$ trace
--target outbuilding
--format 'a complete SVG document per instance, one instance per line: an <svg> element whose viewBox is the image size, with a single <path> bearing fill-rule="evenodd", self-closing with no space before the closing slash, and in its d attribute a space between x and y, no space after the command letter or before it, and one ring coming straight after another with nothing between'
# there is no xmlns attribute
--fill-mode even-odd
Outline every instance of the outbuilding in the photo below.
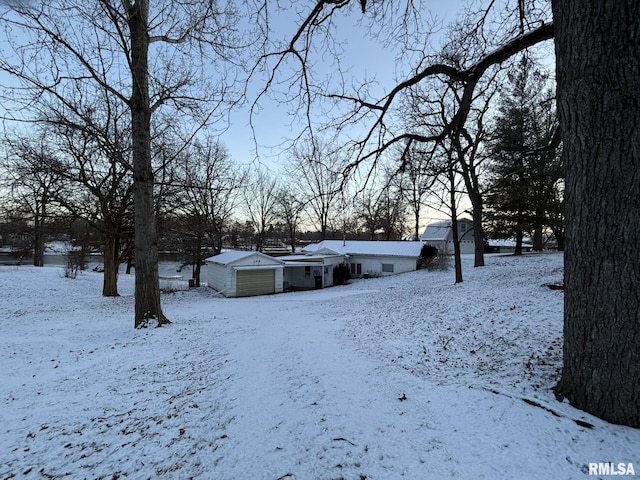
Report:
<svg viewBox="0 0 640 480"><path fill-rule="evenodd" d="M485 246L485 253L514 253L516 249L516 241L509 239L488 239ZM532 243L523 242L521 247L523 252L531 252L533 247Z"/></svg>
<svg viewBox="0 0 640 480"><path fill-rule="evenodd" d="M283 292L283 280L284 262L280 260L256 251L227 251L207 259L207 278L208 286L216 290L226 297L237 297L261 295L279 293Z"/></svg>
<svg viewBox="0 0 640 480"><path fill-rule="evenodd" d="M444 220L429 224L420 238L421 241L425 244L431 245L437 248L439 253L447 255L454 253L454 243L452 220ZM473 229L473 220L462 218L457 221L460 249L462 254L472 254L475 250L475 239Z"/></svg>

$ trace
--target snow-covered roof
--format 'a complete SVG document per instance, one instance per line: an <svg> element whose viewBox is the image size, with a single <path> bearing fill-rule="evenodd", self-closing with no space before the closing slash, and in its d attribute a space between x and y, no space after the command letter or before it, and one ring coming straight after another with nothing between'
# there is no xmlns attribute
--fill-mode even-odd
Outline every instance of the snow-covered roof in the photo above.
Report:
<svg viewBox="0 0 640 480"><path fill-rule="evenodd" d="M216 263L222 265L228 265L234 263L252 256L256 256L265 257L265 259L273 260L274 263L283 263L282 261L259 252L253 251L242 251L230 250L217 255L206 259L207 262Z"/></svg>
<svg viewBox="0 0 640 480"><path fill-rule="evenodd" d="M515 247L516 245L516 240L510 239L488 239L487 242L490 246L501 247ZM523 241L522 245L525 246L530 247L533 245L532 244L525 241Z"/></svg>
<svg viewBox="0 0 640 480"><path fill-rule="evenodd" d="M423 241L443 241L448 239L452 226L452 222L449 218L448 220L443 220L430 223L425 229L423 233L420 238ZM458 219L458 224L463 223L472 223L472 220L465 218Z"/></svg>
<svg viewBox="0 0 640 480"><path fill-rule="evenodd" d="M445 223L443 222L436 222L439 224L431 224L427 226L424 232L420 238L425 241L443 241L447 239L451 230L451 222L449 221Z"/></svg>
<svg viewBox="0 0 640 480"><path fill-rule="evenodd" d="M343 257L344 255L338 253L331 250L323 249L294 255L279 256L275 257L286 262L289 261L305 261L309 262L318 261L322 261L323 259L335 257Z"/></svg>
<svg viewBox="0 0 640 480"><path fill-rule="evenodd" d="M345 241L341 240L324 240L319 243L309 245L302 250L306 252L313 252L323 250L330 250L338 254L347 255L365 255L388 256L399 256L418 257L422 246L422 242L412 241L361 241L349 240Z"/></svg>

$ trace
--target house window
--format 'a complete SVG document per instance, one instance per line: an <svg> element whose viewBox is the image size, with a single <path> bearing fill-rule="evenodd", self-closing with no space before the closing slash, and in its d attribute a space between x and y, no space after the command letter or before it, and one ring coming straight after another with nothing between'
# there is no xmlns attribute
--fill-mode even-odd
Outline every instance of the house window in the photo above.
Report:
<svg viewBox="0 0 640 480"><path fill-rule="evenodd" d="M358 263L356 264L352 263L350 264L351 268L351 274L356 275L361 275L362 273L362 264Z"/></svg>
<svg viewBox="0 0 640 480"><path fill-rule="evenodd" d="M305 266L305 278L310 278L311 274L310 266Z"/></svg>
<svg viewBox="0 0 640 480"><path fill-rule="evenodd" d="M382 264L382 272L385 273L393 273L394 271L394 265L392 264Z"/></svg>

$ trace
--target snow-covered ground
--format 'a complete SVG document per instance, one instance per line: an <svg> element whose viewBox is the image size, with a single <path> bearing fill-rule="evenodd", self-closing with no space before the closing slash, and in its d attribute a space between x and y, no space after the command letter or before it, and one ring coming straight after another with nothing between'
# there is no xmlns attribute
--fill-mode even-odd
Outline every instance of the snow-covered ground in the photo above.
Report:
<svg viewBox="0 0 640 480"><path fill-rule="evenodd" d="M419 271L392 277L353 281L349 286L244 299L223 299L206 287L163 295L163 308L173 324L163 329L133 329L133 277L122 274L119 283L121 298L102 298L100 273L86 271L74 279L64 278L61 268L0 267L0 478L169 478L297 480L314 479L571 479L588 477L590 462L632 463L640 475L640 430L609 424L555 400L550 389L557 380L561 361L562 293L540 285L562 280L562 255L534 254L522 257L488 256L486 268L474 269L465 257L465 283L453 285L453 272Z"/></svg>

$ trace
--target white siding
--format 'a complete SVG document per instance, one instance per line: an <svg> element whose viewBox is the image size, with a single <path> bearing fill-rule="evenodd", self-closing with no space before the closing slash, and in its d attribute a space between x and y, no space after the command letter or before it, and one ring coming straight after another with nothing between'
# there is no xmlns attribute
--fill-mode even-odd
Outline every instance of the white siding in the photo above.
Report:
<svg viewBox="0 0 640 480"><path fill-rule="evenodd" d="M275 269L275 293L282 293L283 291L283 283L284 267L282 266Z"/></svg>
<svg viewBox="0 0 640 480"><path fill-rule="evenodd" d="M398 258L393 260L394 266L394 274L403 273L412 271L416 270L417 264L417 259L413 258Z"/></svg>
<svg viewBox="0 0 640 480"><path fill-rule="evenodd" d="M362 275L377 276L385 276L398 274L416 270L417 258L407 257L380 256L368 257L353 255L349 262L353 264L362 264ZM389 264L393 265L393 272L382 272L382 264L389 265ZM360 276L356 274L355 276Z"/></svg>
<svg viewBox="0 0 640 480"><path fill-rule="evenodd" d="M431 223L420 238L424 244L432 245L438 248L439 253L446 254L454 254L453 233L450 220ZM463 218L458 220L458 236L460 240L461 254L467 254L474 253L474 239L473 224L472 220Z"/></svg>
<svg viewBox="0 0 640 480"><path fill-rule="evenodd" d="M208 259L207 276L208 285L228 297L234 297L238 295L237 284L237 272L241 270L250 272L259 271L270 272L270 289L257 288L259 292L274 293L282 292L282 280L283 262L258 252L229 251ZM250 290L242 289L242 282L251 282L251 274L241 275L241 288L240 294L245 295L251 294ZM256 283L260 283L267 274L257 273Z"/></svg>
<svg viewBox="0 0 640 480"><path fill-rule="evenodd" d="M231 271L226 266L213 263L207 264L207 280L208 286L222 293L226 296L230 296L229 291L232 285L231 278ZM231 292L231 296L235 295L235 291Z"/></svg>

